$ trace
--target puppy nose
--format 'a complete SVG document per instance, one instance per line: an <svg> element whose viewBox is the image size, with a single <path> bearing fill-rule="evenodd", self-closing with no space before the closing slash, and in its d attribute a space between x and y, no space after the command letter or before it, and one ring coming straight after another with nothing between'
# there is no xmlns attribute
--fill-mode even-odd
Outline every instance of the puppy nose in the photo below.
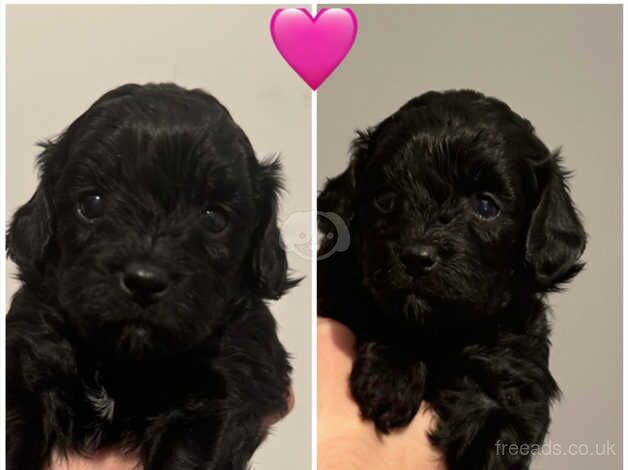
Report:
<svg viewBox="0 0 628 470"><path fill-rule="evenodd" d="M165 270L152 264L135 262L127 265L124 270L121 277L121 283L123 290L133 297L136 300L141 303L150 303L155 301L167 290L169 283L168 275Z"/></svg>
<svg viewBox="0 0 628 470"><path fill-rule="evenodd" d="M410 274L422 274L431 270L439 261L438 252L434 246L430 245L417 245L406 250L401 256L401 260Z"/></svg>

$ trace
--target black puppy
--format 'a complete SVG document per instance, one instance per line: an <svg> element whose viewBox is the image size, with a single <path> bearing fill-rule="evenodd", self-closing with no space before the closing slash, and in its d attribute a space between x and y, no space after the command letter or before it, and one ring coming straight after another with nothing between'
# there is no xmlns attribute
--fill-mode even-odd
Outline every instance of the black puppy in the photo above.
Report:
<svg viewBox="0 0 628 470"><path fill-rule="evenodd" d="M45 144L39 159L41 182L32 199L15 213L7 235L8 254L17 264L23 285L13 300L7 320L7 469L12 470L41 470L53 451L89 454L104 446L115 445L128 452L138 452L145 469L242 470L264 436L266 417L286 411L290 369L286 352L277 339L275 322L263 299L278 299L294 282L287 277L287 261L276 219L280 167L276 161L258 163L248 139L218 100L200 90L186 90L172 84L138 86L130 83L104 94L55 141Z"/></svg>
<svg viewBox="0 0 628 470"><path fill-rule="evenodd" d="M382 433L409 424L424 399L440 417L438 427L430 436L452 470L528 469L530 449L513 450L510 444L541 444L548 429L550 404L560 393L548 369L549 329L544 296L572 278L583 266L578 262L585 245L585 234L568 192L558 154L552 154L537 137L531 124L498 100L472 91L450 91L442 93L430 92L416 98L355 140L348 170L328 182L318 199L319 211L337 213L347 225L351 236L350 248L319 260L318 295L321 314L340 320L352 328L358 337L357 356L351 376L351 389L364 417L372 420ZM334 249L338 228L326 217L319 217L319 227L325 235L319 254L325 255Z"/></svg>

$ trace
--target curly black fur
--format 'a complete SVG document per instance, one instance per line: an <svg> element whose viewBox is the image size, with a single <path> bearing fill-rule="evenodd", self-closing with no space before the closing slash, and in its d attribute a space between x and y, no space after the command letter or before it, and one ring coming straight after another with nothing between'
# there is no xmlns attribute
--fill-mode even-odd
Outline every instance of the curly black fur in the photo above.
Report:
<svg viewBox="0 0 628 470"><path fill-rule="evenodd" d="M551 153L537 137L531 124L498 100L472 91L429 92L413 99L381 123L356 137L348 170L328 181L318 200L318 211L339 213L352 235L350 248L319 260L318 293L320 313L346 323L358 335L357 356L351 376L351 388L364 417L373 420L378 430L385 433L409 423L424 399L439 415L439 425L430 436L452 470L509 470L529 468L529 455L512 455L499 444L541 444L550 423L550 405L560 392L548 369L549 331L544 295L566 283L580 271L586 236L568 192L558 153ZM320 255L334 250L338 230L327 217L320 217L319 228L324 235ZM496 216L482 217L477 209L479 201L488 199L500 209Z"/></svg>
<svg viewBox="0 0 628 470"><path fill-rule="evenodd" d="M287 261L276 219L280 169L278 161L258 162L247 138L218 100L200 90L186 90L172 84L126 85L104 94L57 139L44 145L38 161L41 181L32 199L15 213L7 235L8 254L17 264L23 285L14 298L7 319L7 469L12 470L41 470L54 449L88 455L109 444L138 453L146 470L242 470L264 436L264 418L285 411L291 370L286 352L276 336L276 325L263 299L277 299L295 282L287 277ZM157 292L144 293L124 277L131 268L141 278L147 271L158 278ZM97 194L104 206L99 217L86 217L84 199ZM228 221L219 232L211 216Z"/></svg>

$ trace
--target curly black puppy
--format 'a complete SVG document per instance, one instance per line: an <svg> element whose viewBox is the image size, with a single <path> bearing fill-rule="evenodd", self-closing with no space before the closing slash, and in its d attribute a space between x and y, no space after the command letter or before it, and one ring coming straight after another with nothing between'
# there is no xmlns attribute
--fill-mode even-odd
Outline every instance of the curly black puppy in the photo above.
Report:
<svg viewBox="0 0 628 470"><path fill-rule="evenodd" d="M358 338L357 355L351 376L351 388L364 417L372 420L382 433L409 424L424 399L440 417L438 427L430 436L452 470L528 469L530 451L514 452L510 444L541 444L550 423L549 409L559 390L548 369L549 329L544 294L556 290L581 270L580 257L584 249L586 236L567 189L558 153L551 153L537 137L531 124L498 100L467 91L428 92L412 100L375 127L357 136L348 170L328 182L318 199L319 211L337 213L347 225L351 236L351 248L319 260L318 295L321 314L340 320L354 330ZM326 235L319 252L326 255L335 248L337 229L328 217L319 217L319 228Z"/></svg>
<svg viewBox="0 0 628 470"><path fill-rule="evenodd" d="M242 470L265 434L264 421L272 414L286 412L291 369L286 352L276 336L276 324L263 299L278 299L294 282L287 276L287 260L276 219L280 168L277 161L258 162L247 138L218 100L200 90L186 90L172 84L126 85L104 94L39 156L41 182L32 199L15 213L7 235L8 254L17 264L23 285L14 298L7 319L7 469L12 470L41 470L53 451L87 454L110 444L139 454L145 469Z"/></svg>

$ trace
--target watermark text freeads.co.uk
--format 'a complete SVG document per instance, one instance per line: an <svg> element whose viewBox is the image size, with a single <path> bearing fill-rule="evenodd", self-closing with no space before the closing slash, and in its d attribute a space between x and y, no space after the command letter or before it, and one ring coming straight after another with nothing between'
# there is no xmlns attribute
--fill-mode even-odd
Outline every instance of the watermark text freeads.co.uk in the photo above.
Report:
<svg viewBox="0 0 628 470"><path fill-rule="evenodd" d="M539 455L550 456L558 456L562 455L569 456L613 456L617 454L616 443L606 440L605 442L593 443L554 443L549 439L541 445L537 444L515 444L497 441L496 446L496 450L497 454L502 456L506 455L535 456Z"/></svg>

